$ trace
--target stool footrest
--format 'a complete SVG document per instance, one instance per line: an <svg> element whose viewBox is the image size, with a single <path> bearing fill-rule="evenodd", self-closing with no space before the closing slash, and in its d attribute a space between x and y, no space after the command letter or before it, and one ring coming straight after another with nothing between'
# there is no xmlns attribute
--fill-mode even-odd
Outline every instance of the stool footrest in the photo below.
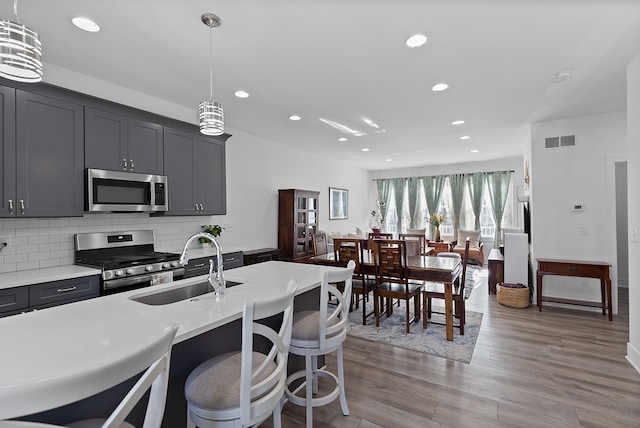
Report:
<svg viewBox="0 0 640 428"><path fill-rule="evenodd" d="M323 406L332 402L340 395L340 386L338 377L332 373L322 369L315 370L314 376L320 376L332 379L335 384L335 388L327 394L319 397L315 397L311 399L312 407L316 407ZM290 375L287 379L287 387L285 390L285 394L288 400L293 404L305 407L307 403L306 397L301 397L295 394L299 391L304 390L304 386L306 385L306 381L303 381L301 385L293 391L289 389L291 384L297 380L306 378L306 374L304 370L300 370Z"/></svg>

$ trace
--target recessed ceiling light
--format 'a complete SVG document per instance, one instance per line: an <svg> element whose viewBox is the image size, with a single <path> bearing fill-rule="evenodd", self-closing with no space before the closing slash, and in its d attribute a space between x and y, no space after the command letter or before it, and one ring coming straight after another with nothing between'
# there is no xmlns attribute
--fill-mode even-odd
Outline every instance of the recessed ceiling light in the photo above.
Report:
<svg viewBox="0 0 640 428"><path fill-rule="evenodd" d="M466 135L462 136L460 136L459 139L462 140L466 140L470 139L470 136Z"/></svg>
<svg viewBox="0 0 640 428"><path fill-rule="evenodd" d="M438 83L432 86L432 91L436 92L443 91L449 88L449 85L443 82L442 83Z"/></svg>
<svg viewBox="0 0 640 428"><path fill-rule="evenodd" d="M392 162L392 160L393 159L390 158L386 159L386 162Z"/></svg>
<svg viewBox="0 0 640 428"><path fill-rule="evenodd" d="M297 115L293 115L289 116L289 119L293 121L297 121L301 119L301 117Z"/></svg>
<svg viewBox="0 0 640 428"><path fill-rule="evenodd" d="M94 21L89 18L83 17L72 17L72 23L77 27L85 31L90 32L97 32L101 29L99 25Z"/></svg>
<svg viewBox="0 0 640 428"><path fill-rule="evenodd" d="M339 141L343 142L348 140L349 139L345 137L342 137L338 138L338 140Z"/></svg>
<svg viewBox="0 0 640 428"><path fill-rule="evenodd" d="M241 98L245 98L249 97L249 93L243 90L239 90L234 93L236 97Z"/></svg>
<svg viewBox="0 0 640 428"><path fill-rule="evenodd" d="M474 149L469 152L473 153L477 153L480 151L478 149Z"/></svg>
<svg viewBox="0 0 640 428"><path fill-rule="evenodd" d="M453 125L460 125L465 123L465 121L463 120L456 120L450 123Z"/></svg>
<svg viewBox="0 0 640 428"><path fill-rule="evenodd" d="M552 76L552 80L555 82L561 82L571 77L573 71L569 70L564 70L557 73Z"/></svg>
<svg viewBox="0 0 640 428"><path fill-rule="evenodd" d="M409 37L406 41L406 46L410 48L414 48L419 47L425 45L428 40L427 36L426 36L422 34L416 34Z"/></svg>
<svg viewBox="0 0 640 428"><path fill-rule="evenodd" d="M362 148L361 151L366 152L370 151L370 149L368 148Z"/></svg>

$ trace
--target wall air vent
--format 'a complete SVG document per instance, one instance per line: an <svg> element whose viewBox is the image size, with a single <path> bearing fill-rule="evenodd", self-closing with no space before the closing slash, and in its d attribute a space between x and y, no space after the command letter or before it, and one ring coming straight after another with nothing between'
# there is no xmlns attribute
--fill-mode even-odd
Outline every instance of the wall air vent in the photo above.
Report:
<svg viewBox="0 0 640 428"><path fill-rule="evenodd" d="M545 138L545 149L564 147L574 147L576 143L575 142L575 135L566 135L568 136L552 137Z"/></svg>

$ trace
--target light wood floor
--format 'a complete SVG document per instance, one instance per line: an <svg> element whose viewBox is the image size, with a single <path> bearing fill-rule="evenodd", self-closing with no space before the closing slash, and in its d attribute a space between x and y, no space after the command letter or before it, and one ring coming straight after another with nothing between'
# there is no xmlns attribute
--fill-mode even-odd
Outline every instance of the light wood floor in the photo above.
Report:
<svg viewBox="0 0 640 428"><path fill-rule="evenodd" d="M486 281L472 292L467 309L484 313L481 329L471 363L466 364L435 357L418 352L350 337L345 342L346 385L350 416L342 416L338 401L314 410L314 427L546 427L640 427L640 376L625 359L628 336L628 298L623 289L620 295L620 314L614 316L613 323L598 313L547 307L540 313L534 305L526 309L507 308L497 304L494 295L488 296ZM287 402L283 411L283 427L304 427L304 409ZM326 364L335 371L335 358L329 357ZM269 419L263 426L272 426Z"/></svg>

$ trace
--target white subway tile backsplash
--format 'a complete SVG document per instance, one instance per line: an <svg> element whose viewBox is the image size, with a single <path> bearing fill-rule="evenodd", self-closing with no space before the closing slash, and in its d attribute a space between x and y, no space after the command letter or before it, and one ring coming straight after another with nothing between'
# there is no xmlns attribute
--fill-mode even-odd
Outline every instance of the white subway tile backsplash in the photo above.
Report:
<svg viewBox="0 0 640 428"><path fill-rule="evenodd" d="M36 269L40 268L39 261L31 261L29 262L17 263L16 271L17 270L18 271L25 270Z"/></svg>
<svg viewBox="0 0 640 428"><path fill-rule="evenodd" d="M12 235L11 246L4 250L0 256L0 272L8 272L74 264L74 234L81 233L128 230L154 230L156 242L155 246L158 251L179 252L190 235L199 231L202 225L215 222L210 216L194 217L152 217L147 214L125 213L92 213L80 218L26 219L3 219L0 223L0 235Z"/></svg>

